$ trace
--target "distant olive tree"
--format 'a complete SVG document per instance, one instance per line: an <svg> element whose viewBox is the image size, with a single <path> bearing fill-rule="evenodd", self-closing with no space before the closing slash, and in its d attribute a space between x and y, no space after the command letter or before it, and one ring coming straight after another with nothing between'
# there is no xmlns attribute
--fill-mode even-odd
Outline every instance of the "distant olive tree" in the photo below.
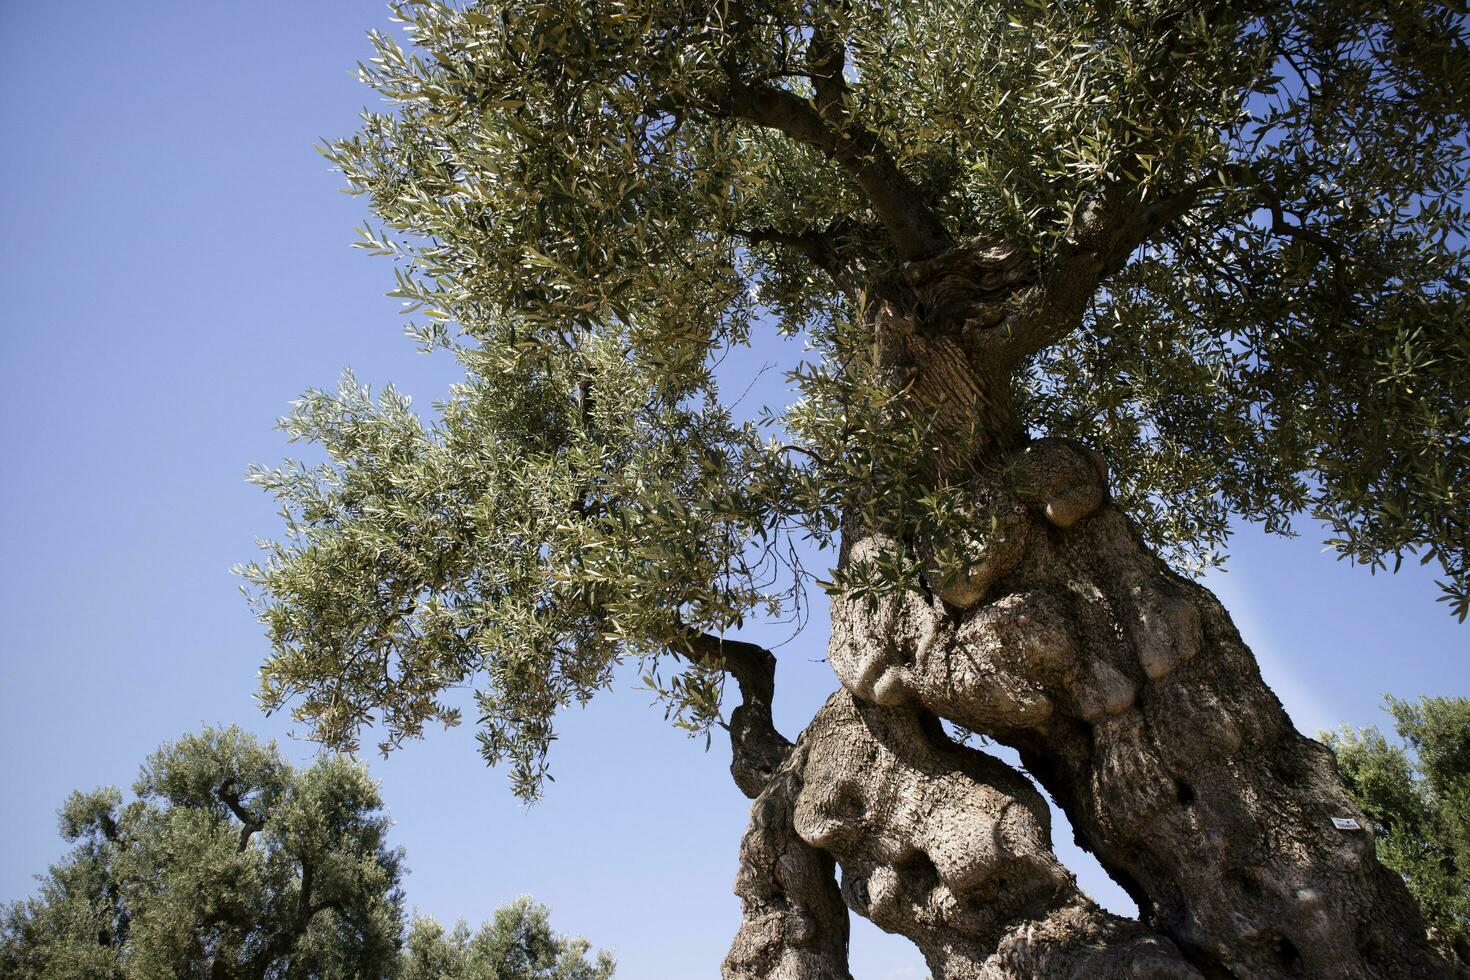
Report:
<svg viewBox="0 0 1470 980"><path fill-rule="evenodd" d="M278 980L609 980L615 967L610 955L600 950L589 964L587 940L552 933L547 908L525 897L500 910L475 934L462 923L447 931L429 917L416 917L406 935L400 882L405 871L402 850L387 846L388 819L376 784L362 765L345 756L326 757L297 770L268 745L233 727L208 729L162 747L143 766L130 804L116 788L72 793L59 813L62 835L77 846L42 877L38 895L0 908L0 978L7 980Z"/></svg>
<svg viewBox="0 0 1470 980"><path fill-rule="evenodd" d="M402 958L401 980L607 980L613 976L615 962L607 951L599 951L590 963L587 958L591 946L585 939L564 937L551 931L547 907L524 897L495 912L492 920L473 933L462 920L449 930L430 917L415 917L409 930Z"/></svg>
<svg viewBox="0 0 1470 980"><path fill-rule="evenodd" d="M1470 967L1470 698L1423 697L1417 704L1390 698L1386 702L1402 744L1391 744L1376 727L1322 734L1334 751L1350 793L1377 828L1377 855L1384 864L1401 874L1418 902L1435 942Z"/></svg>
<svg viewBox="0 0 1470 980"><path fill-rule="evenodd" d="M42 878L38 896L7 906L0 924L0 973L3 977L91 980L102 978L355 978L392 976L402 937L401 852L387 845L388 822L376 784L361 765L345 757L324 757L303 770L288 764L276 749L233 727L186 736L150 756L133 788L137 799L126 804L116 788L73 793L60 811L61 833L77 846Z"/></svg>

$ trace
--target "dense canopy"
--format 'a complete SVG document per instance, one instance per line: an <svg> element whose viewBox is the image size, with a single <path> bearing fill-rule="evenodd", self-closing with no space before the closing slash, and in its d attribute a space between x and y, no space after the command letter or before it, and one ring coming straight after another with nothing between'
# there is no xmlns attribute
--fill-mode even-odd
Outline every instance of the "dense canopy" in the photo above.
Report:
<svg viewBox="0 0 1470 980"><path fill-rule="evenodd" d="M451 347L467 375L427 423L391 388L375 399L350 376L337 392L309 392L282 423L291 437L319 444L326 460L254 473L285 505L288 535L244 571L276 649L263 674L266 707L291 706L329 745L352 746L364 725L380 722L385 747L460 716L453 690L474 686L486 758L510 761L519 793L538 792L557 709L597 692L624 658L639 658L678 722L699 731L716 722L733 650L712 642L754 616L802 617L805 589L827 569L800 565L858 511L917 534L986 521L942 480L916 480L910 463L958 437L945 417L898 412L871 310L916 302L940 332L971 329L975 295L958 323L945 262L978 261L1007 341L993 358L1023 430L1106 445L1115 496L1157 547L1188 569L1217 561L1233 516L1287 532L1298 517L1325 523L1343 556L1377 567L1414 555L1440 564L1453 611L1470 609L1470 350L1465 233L1470 67L1465 21L1455 5L1401 0L1180 4L1158 0L682 3L549 0L538 2L396 5L412 47L380 32L361 75L387 102L324 152L376 214L361 244L396 261L396 287L424 348ZM776 333L802 336L808 353L790 369L790 403L753 407L717 384L722 356ZM912 568L835 583L846 589L903 587Z"/></svg>
<svg viewBox="0 0 1470 980"><path fill-rule="evenodd" d="M396 967L402 926L401 853L386 844L389 824L376 785L361 766L344 757L325 758L297 771L275 749L234 728L208 729L164 746L144 764L130 803L115 788L73 793L60 811L61 834L76 847L43 878L38 896L6 907L0 926L0 973L15 978L308 977L324 980L391 975Z"/></svg>
<svg viewBox="0 0 1470 980"><path fill-rule="evenodd" d="M524 897L499 910L474 933L463 921L447 930L427 915L404 916L404 854L387 844L388 820L376 783L361 764L344 756L323 757L299 770L283 759L278 750L233 727L205 730L164 746L146 761L129 802L114 788L72 793L60 811L60 830L76 846L43 876L36 896L0 906L0 975L10 980L590 980L611 980L616 964L607 951L593 953L587 940L553 932L547 907Z"/></svg>

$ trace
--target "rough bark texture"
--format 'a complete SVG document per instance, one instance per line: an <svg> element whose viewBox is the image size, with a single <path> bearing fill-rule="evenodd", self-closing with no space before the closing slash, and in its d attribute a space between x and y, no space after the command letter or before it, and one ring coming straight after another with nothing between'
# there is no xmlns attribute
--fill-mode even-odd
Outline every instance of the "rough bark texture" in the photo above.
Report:
<svg viewBox="0 0 1470 980"><path fill-rule="evenodd" d="M890 595L873 604L834 599L830 661L847 689L873 705L915 705L1017 747L1029 768L1063 805L1082 840L1138 902L1145 922L1172 937L1207 977L1420 978L1450 973L1425 940L1423 926L1402 882L1375 861L1371 826L1346 795L1328 749L1296 732L1221 605L1207 590L1173 573L1147 550L1125 516L1107 504L1104 466L1097 454L1061 439L1033 441L974 479L973 491L994 516L993 530L962 543L968 559L958 574L928 576L927 589ZM849 528L842 561L853 562L892 548L917 546ZM916 866L900 872L910 889L929 872ZM1353 819L1360 829L1339 830L1332 818Z"/></svg>
<svg viewBox="0 0 1470 980"><path fill-rule="evenodd" d="M911 938L921 950L936 980L1001 980L1005 978L1153 978L1175 980L1200 977L1172 944L1102 910L1084 896L1050 850L1049 809L1029 781L997 760L948 740L933 717L913 710L862 703L843 690L831 698L802 736L801 784L793 825L802 839L836 856L843 870L841 893L848 906L884 929Z"/></svg>
<svg viewBox="0 0 1470 980"><path fill-rule="evenodd" d="M742 903L742 923L722 968L724 980L851 980L847 963L849 924L847 911L838 892L832 856L800 839L793 826L793 814L802 789L808 743L801 741L752 806L751 822L740 846L740 868L734 888Z"/></svg>
<svg viewBox="0 0 1470 980"><path fill-rule="evenodd" d="M760 794L791 751L792 745L774 726L772 714L776 660L770 651L755 644L691 631L685 639L681 653L708 666L719 667L735 678L743 700L731 713L728 727L732 746L731 774L739 789L748 797L754 799Z"/></svg>
<svg viewBox="0 0 1470 980"><path fill-rule="evenodd" d="M683 645L683 653L706 664L721 667L736 679L743 701L732 711L728 727L732 747L731 775L743 793L754 800L750 825L741 843L735 891L742 901L742 922L723 966L724 980L851 980L847 963L849 920L836 886L834 858L800 840L792 826L792 813L802 784L805 750L792 744L775 729L771 712L776 661L773 653L758 645L691 632Z"/></svg>
<svg viewBox="0 0 1470 980"><path fill-rule="evenodd" d="M879 290L872 357L910 414L933 427L935 452L912 463L918 483L967 491L984 518L947 541L896 538L851 516L840 560L851 577L865 565L924 568L913 587L833 600L830 662L849 694L829 701L759 800L741 855L745 925L726 966L728 977L843 977L817 924L835 922L829 854L843 867L842 898L854 910L919 945L938 980L1011 977L1412 978L1452 976L1452 967L1434 951L1403 881L1375 861L1371 823L1351 804L1328 749L1296 732L1221 605L1207 590L1171 572L1108 499L1106 464L1098 453L1064 439L1028 439L1009 402L1010 378L1039 338L1062 330L1075 305L1041 296L1039 326L1020 322L1013 298L1039 290L1026 257L1002 248L973 247L905 266L905 277ZM1139 903L1142 925L1108 916L1087 900L1050 852L1046 809L1027 781L998 762L945 739L935 715L1010 744L1068 814L1079 838ZM770 769L767 763L736 773L744 785Z"/></svg>

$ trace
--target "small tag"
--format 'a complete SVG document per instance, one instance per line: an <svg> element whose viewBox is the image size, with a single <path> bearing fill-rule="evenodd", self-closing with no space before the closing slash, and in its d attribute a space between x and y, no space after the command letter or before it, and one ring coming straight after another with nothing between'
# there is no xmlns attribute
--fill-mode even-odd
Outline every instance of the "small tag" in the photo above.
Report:
<svg viewBox="0 0 1470 980"><path fill-rule="evenodd" d="M1335 828L1344 831L1359 831L1363 828L1355 818L1347 817L1333 817L1332 821Z"/></svg>

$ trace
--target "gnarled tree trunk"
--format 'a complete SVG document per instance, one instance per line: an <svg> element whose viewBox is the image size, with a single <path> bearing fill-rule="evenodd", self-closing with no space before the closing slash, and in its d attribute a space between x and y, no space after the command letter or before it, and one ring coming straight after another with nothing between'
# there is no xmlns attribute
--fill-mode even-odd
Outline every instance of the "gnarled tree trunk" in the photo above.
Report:
<svg viewBox="0 0 1470 980"><path fill-rule="evenodd" d="M851 908L920 945L937 977L1197 975L1214 978L1421 978L1453 975L1433 947L1403 882L1375 860L1372 825L1348 798L1328 749L1296 732L1219 602L1206 589L1171 572L1109 500L1106 462L1096 451L1062 438L1030 439L1010 407L1011 377L1046 339L1062 334L1122 246L1110 239L1077 248L1076 260L1040 277L1015 250L963 247L906 267L873 313L873 366L897 394L896 409L934 433L933 457L912 460L912 484L968 494L977 522L948 541L883 518L881 506L850 509L839 559L846 581L862 580L864 568L924 568L907 584L833 596L829 660L852 700L834 699L818 715L783 772L802 772L790 829L843 866L842 896ZM1139 904L1142 926L1107 917L1082 897L1051 854L1042 801L1022 778L994 760L959 751L927 717L944 718L1009 745L1067 813L1079 838ZM777 822L790 841L784 801Z"/></svg>
<svg viewBox="0 0 1470 980"><path fill-rule="evenodd" d="M851 980L847 962L849 922L835 879L833 855L802 840L792 824L797 800L802 791L809 744L803 739L763 789L752 808L750 825L740 845L740 868L734 888L742 903L742 923L722 968L724 980Z"/></svg>
<svg viewBox="0 0 1470 980"><path fill-rule="evenodd" d="M1147 550L1125 516L1107 504L1103 467L1095 453L1063 440L1038 440L975 480L974 488L995 516L992 531L971 541L963 573L872 602L834 599L830 659L843 684L861 699L879 705L915 705L1018 748L1025 763L1068 813L1081 840L1138 902L1145 923L1174 939L1207 977L1431 977L1450 972L1424 938L1424 928L1402 882L1375 861L1371 823L1351 804L1328 749L1296 732L1220 604L1207 590L1174 574ZM855 528L844 543L843 561L864 560L905 544Z"/></svg>
<svg viewBox="0 0 1470 980"><path fill-rule="evenodd" d="M844 690L832 695L753 806L751 824L742 843L736 890L742 900L743 922L724 965L725 980L846 980L847 920L843 902L884 929L908 937L920 948L936 980L1122 980L1197 980L1199 974L1169 941L1101 910L1081 892L1051 851L1048 807L1026 779L991 757L951 742L928 713L863 703ZM832 874L834 857L843 870L840 893Z"/></svg>
<svg viewBox="0 0 1470 980"><path fill-rule="evenodd" d="M803 735L802 782L793 821L800 838L835 855L842 868L842 896L850 907L884 929L908 937L920 948L936 980L1001 980L1005 978L1150 978L1176 980L1200 977L1170 942L1103 911L1087 898L1051 852L1049 810L1029 781L997 760L948 740L933 715L903 707L888 707L862 702L843 690L828 700Z"/></svg>

